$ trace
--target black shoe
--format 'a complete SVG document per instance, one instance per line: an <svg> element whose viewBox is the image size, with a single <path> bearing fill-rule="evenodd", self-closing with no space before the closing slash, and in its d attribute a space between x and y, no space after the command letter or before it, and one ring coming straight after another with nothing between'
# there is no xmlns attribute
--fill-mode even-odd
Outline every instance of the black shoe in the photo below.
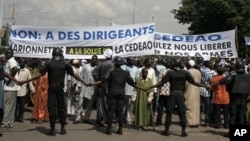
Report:
<svg viewBox="0 0 250 141"><path fill-rule="evenodd" d="M96 127L105 127L105 125L101 123L96 123Z"/></svg>
<svg viewBox="0 0 250 141"><path fill-rule="evenodd" d="M166 136L170 136L170 135L169 131L164 131L160 134Z"/></svg>
<svg viewBox="0 0 250 141"><path fill-rule="evenodd" d="M229 132L225 134L224 137L225 137L229 138L230 136Z"/></svg>
<svg viewBox="0 0 250 141"><path fill-rule="evenodd" d="M81 122L82 121L76 120L72 122L74 123L72 124L77 124Z"/></svg>
<svg viewBox="0 0 250 141"><path fill-rule="evenodd" d="M149 126L153 126L153 123L151 122L147 125Z"/></svg>
<svg viewBox="0 0 250 141"><path fill-rule="evenodd" d="M24 122L23 119L18 119L18 123L19 122L23 123Z"/></svg>
<svg viewBox="0 0 250 141"><path fill-rule="evenodd" d="M35 119L31 119L31 123L36 123L36 120Z"/></svg>
<svg viewBox="0 0 250 141"><path fill-rule="evenodd" d="M108 128L106 132L107 135L111 135L112 133L110 128Z"/></svg>
<svg viewBox="0 0 250 141"><path fill-rule="evenodd" d="M142 126L139 127L139 128L144 131L145 131L145 128Z"/></svg>
<svg viewBox="0 0 250 141"><path fill-rule="evenodd" d="M229 127L226 123L224 126L225 129L228 129Z"/></svg>
<svg viewBox="0 0 250 141"><path fill-rule="evenodd" d="M37 123L38 124L42 124L44 122L42 120L38 120Z"/></svg>
<svg viewBox="0 0 250 141"><path fill-rule="evenodd" d="M52 136L56 136L56 134L55 130L53 130L51 129L47 134L47 135Z"/></svg>
<svg viewBox="0 0 250 141"><path fill-rule="evenodd" d="M84 120L83 122L87 124L93 124L88 120Z"/></svg>
<svg viewBox="0 0 250 141"><path fill-rule="evenodd" d="M4 134L0 133L0 137L4 136L2 135Z"/></svg>
<svg viewBox="0 0 250 141"><path fill-rule="evenodd" d="M184 131L182 131L181 136L182 137L187 137L189 135Z"/></svg>
<svg viewBox="0 0 250 141"><path fill-rule="evenodd" d="M161 126L163 124L160 122L156 122L155 125L157 126Z"/></svg>
<svg viewBox="0 0 250 141"><path fill-rule="evenodd" d="M61 132L60 133L61 135L65 135L66 133L66 132L65 128L61 128Z"/></svg>
<svg viewBox="0 0 250 141"><path fill-rule="evenodd" d="M122 128L119 128L116 133L120 135L124 134L123 133L123 132Z"/></svg>
<svg viewBox="0 0 250 141"><path fill-rule="evenodd" d="M131 128L131 124L127 124L127 128L130 129Z"/></svg>
<svg viewBox="0 0 250 141"><path fill-rule="evenodd" d="M198 128L200 126L196 125L191 125L188 127L193 128Z"/></svg>
<svg viewBox="0 0 250 141"><path fill-rule="evenodd" d="M220 129L220 125L218 124L214 124L214 126L213 127L217 129Z"/></svg>

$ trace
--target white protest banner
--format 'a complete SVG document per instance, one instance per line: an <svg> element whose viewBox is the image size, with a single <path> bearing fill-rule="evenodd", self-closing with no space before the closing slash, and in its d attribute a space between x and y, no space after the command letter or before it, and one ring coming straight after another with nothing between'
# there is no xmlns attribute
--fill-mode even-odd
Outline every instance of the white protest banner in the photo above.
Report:
<svg viewBox="0 0 250 141"><path fill-rule="evenodd" d="M154 55L154 34L152 33L145 35L142 38L142 36L139 38L128 38L124 40L113 46L113 55L116 56L126 57L131 56L135 56L150 55ZM121 25L113 23L112 24L113 27L118 27L120 28L125 25Z"/></svg>
<svg viewBox="0 0 250 141"><path fill-rule="evenodd" d="M218 55L222 58L236 58L238 57L236 49L235 36L235 30L231 30L229 31L219 32L206 34L196 35L177 35L164 33L160 33L156 32L154 37L155 41L155 54L161 55L182 56L200 57L204 56L217 57Z"/></svg>
<svg viewBox="0 0 250 141"><path fill-rule="evenodd" d="M155 29L154 23L146 23L142 24L138 24L119 26L88 27L39 27L17 26L15 25L11 27L9 40L10 46L14 51L14 55L17 57L47 58L51 58L52 49L56 47L61 47L65 58L84 59L88 59L92 57L93 54L98 55L99 58L104 58L103 54L104 50L108 48L112 48L118 45L133 44L139 44L144 43L153 44L154 33ZM146 49L139 46L138 48L130 46L125 52L119 52L119 55L126 56L128 52L132 54L143 55L149 54L148 50L152 48L153 45L148 45Z"/></svg>

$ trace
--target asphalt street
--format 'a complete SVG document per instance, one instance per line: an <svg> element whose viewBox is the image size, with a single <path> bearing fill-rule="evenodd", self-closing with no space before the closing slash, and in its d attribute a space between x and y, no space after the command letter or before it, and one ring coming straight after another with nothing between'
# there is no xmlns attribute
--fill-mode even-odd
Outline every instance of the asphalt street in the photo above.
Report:
<svg viewBox="0 0 250 141"><path fill-rule="evenodd" d="M106 127L97 127L94 125L95 121L95 115L96 111L95 110L92 112L91 121L94 124L84 124L86 123L73 124L73 117L69 117L67 121L69 123L66 125L67 135L59 135L60 129L60 124L56 124L56 132L57 132L56 136L49 136L45 134L49 131L49 123L45 122L40 124L36 123L30 123L31 115L31 108L28 108L25 113L24 123L15 122L14 127L7 130L0 128L0 132L4 135L0 137L0 141L81 141L85 140L92 141L163 141L167 140L182 141L227 141L230 139L223 136L229 131L223 128L217 129L210 127L205 127L201 125L197 128L193 128L187 127L187 131L188 135L187 137L180 137L181 129L179 123L179 119L178 115L173 115L173 123L170 128L170 136L164 136L160 134L164 129L164 126L156 126L154 131L152 126L145 127L145 131L134 129L136 128L127 128L125 127L123 131L123 135L119 135L115 133L118 127L118 126L115 122L113 126L113 131L112 135L105 135Z"/></svg>

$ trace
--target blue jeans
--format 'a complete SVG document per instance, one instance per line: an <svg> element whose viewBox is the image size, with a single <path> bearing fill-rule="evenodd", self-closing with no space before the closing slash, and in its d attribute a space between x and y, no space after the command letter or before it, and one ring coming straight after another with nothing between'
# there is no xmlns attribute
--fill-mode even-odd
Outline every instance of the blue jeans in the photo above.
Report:
<svg viewBox="0 0 250 141"><path fill-rule="evenodd" d="M210 119L211 115L211 105L212 107L211 101L211 97L207 97L201 96L201 105L204 104L204 108L205 118L205 125L209 124L210 122L211 124L211 117Z"/></svg>

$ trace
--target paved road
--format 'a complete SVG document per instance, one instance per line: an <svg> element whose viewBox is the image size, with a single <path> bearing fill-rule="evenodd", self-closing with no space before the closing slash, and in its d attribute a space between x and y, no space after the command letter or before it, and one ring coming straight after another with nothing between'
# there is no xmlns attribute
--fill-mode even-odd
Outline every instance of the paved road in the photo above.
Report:
<svg viewBox="0 0 250 141"><path fill-rule="evenodd" d="M95 141L165 141L165 140L184 141L229 141L229 138L225 138L223 135L228 132L228 129L215 129L210 127L206 127L200 126L197 128L187 128L188 137L182 138L180 135L181 128L178 123L179 120L177 115L173 115L173 123L171 127L170 126L171 135L168 137L160 135L160 132L164 131L164 126L156 126L154 131L152 127L146 127L147 131L142 131L134 129L125 128L122 135L118 135L114 133L117 129L116 123L113 128L114 132L111 136L105 134L105 128L98 127L98 128L92 125L82 123L76 124L72 124L72 119L70 118L68 119L68 123L66 127L67 133L66 135L59 135L60 130L60 126L58 123L56 126L56 130L58 134L54 137L48 136L46 134L49 129L49 123L35 124L30 123L31 109L27 109L29 110L25 114L25 119L23 123L15 122L14 127L7 130L1 128L0 130L3 134L3 137L0 137L0 141L78 141L82 140ZM95 111L93 111L92 119L94 124Z"/></svg>

